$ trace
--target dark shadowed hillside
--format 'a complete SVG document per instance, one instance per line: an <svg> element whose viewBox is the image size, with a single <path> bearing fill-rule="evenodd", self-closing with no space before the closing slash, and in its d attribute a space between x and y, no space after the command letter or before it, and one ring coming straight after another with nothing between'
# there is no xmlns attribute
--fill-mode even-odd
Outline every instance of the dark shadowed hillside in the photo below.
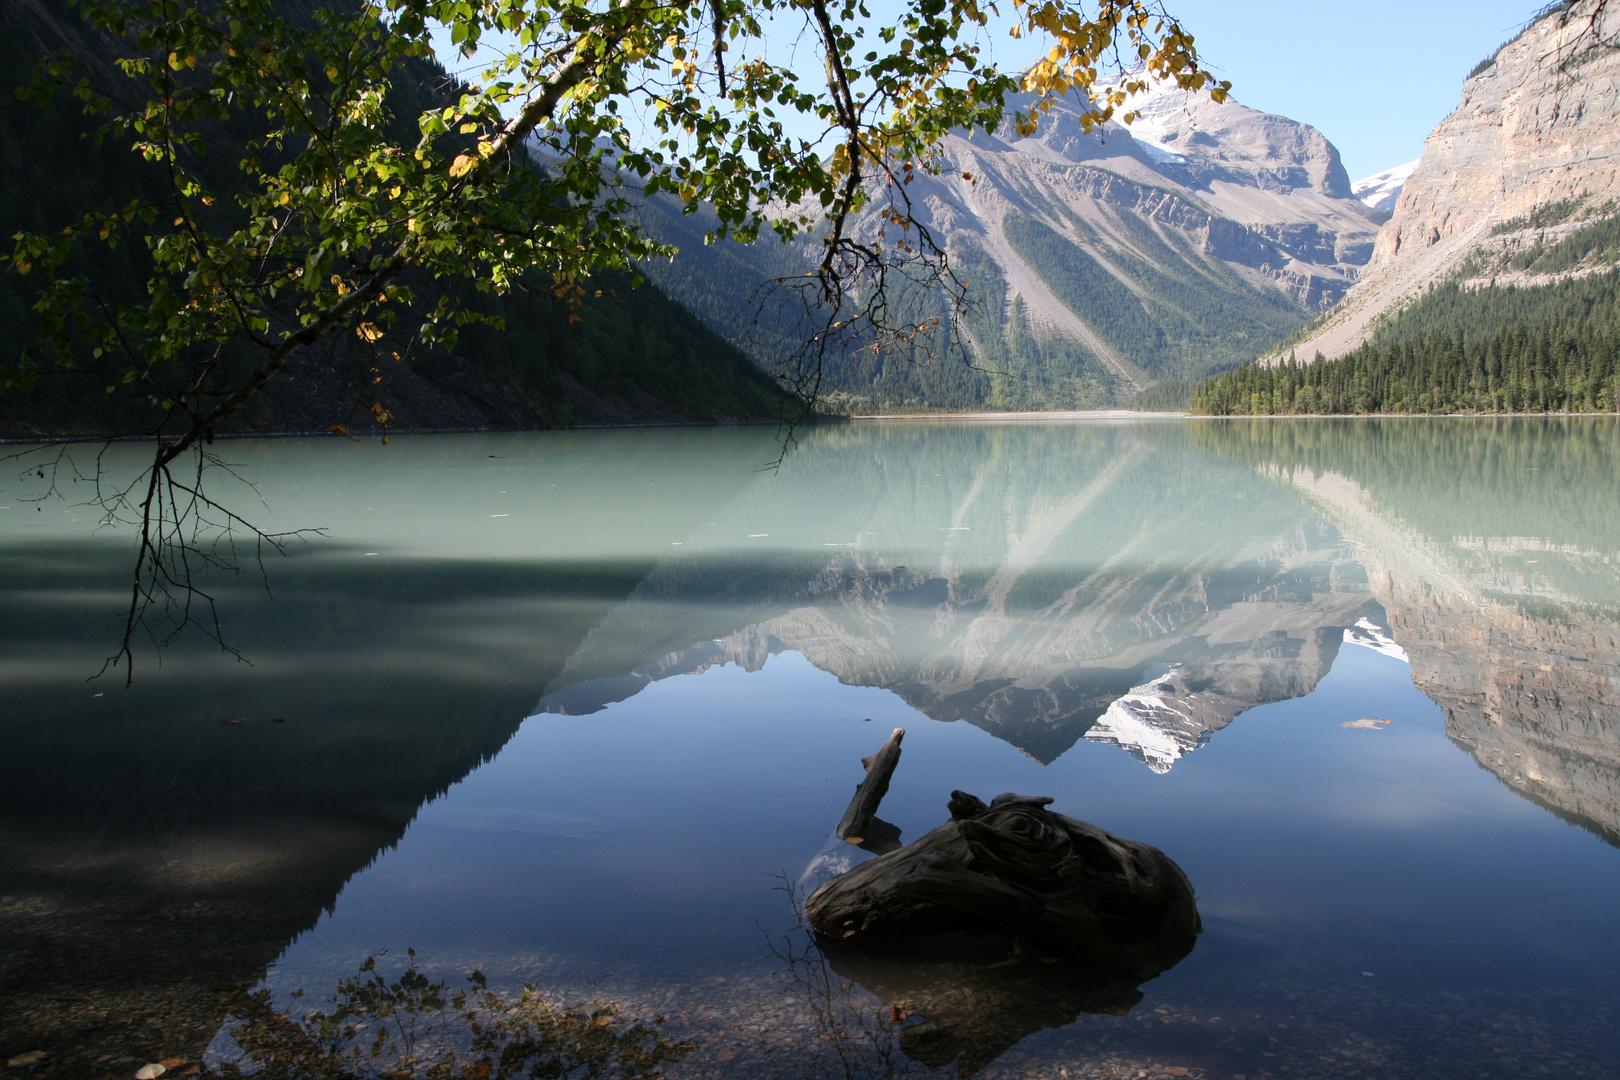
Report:
<svg viewBox="0 0 1620 1080"><path fill-rule="evenodd" d="M771 383L741 353L656 288L622 279L598 280L575 311L555 300L549 287L492 297L466 290L463 299L486 314L504 317L504 329L469 327L452 353L420 347L407 318L373 349L354 341L300 354L271 388L232 421L237 430L323 430L336 423L363 430L373 426L371 405L381 405L403 429L545 427L586 423L680 422L774 416L780 399ZM78 100L59 90L44 107L17 94L44 55L70 55L97 85L116 86L120 78L110 64L111 43L87 33L63 0L7 0L0 8L0 234L53 231L91 211L106 211L138 198L162 206L168 196L165 179L130 153L124 140L90 138L101 120L84 116ZM42 370L32 390L0 393L0 435L133 432L151 429L160 416L146 393L125 387L85 356L74 370ZM87 277L92 295L114 298L141 293L150 264L138 243L70 262L65 271ZM0 367L13 365L34 328L31 305L40 281L8 271L0 276ZM442 70L424 64L401 75L389 102L395 123L407 125L450 86ZM251 133L245 124L223 124L198 170L223 192L239 189L244 180L237 166ZM433 281L412 283L430 301L441 291ZM246 365L245 355L224 362Z"/></svg>

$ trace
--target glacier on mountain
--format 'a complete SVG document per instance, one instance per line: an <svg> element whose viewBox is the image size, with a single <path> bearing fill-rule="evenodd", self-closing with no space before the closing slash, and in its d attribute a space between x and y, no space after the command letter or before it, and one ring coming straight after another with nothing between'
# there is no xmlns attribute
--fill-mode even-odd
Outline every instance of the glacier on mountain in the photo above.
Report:
<svg viewBox="0 0 1620 1080"><path fill-rule="evenodd" d="M1375 212L1392 213L1406 181L1417 167L1421 159L1416 159L1352 182L1352 192L1355 197Z"/></svg>

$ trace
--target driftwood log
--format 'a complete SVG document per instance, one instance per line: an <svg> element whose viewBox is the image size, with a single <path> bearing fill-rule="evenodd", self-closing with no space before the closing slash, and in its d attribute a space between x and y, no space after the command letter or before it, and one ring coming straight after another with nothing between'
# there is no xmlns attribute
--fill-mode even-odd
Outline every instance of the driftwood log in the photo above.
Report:
<svg viewBox="0 0 1620 1080"><path fill-rule="evenodd" d="M860 865L818 888L805 903L808 920L819 936L848 944L932 935L997 933L1013 942L1015 954L1080 960L1133 980L1145 979L1173 965L1190 950L1202 928L1190 882L1176 864L1154 847L1114 836L1093 825L1047 810L1052 798L1002 794L989 803L957 790L948 804L952 820L909 845Z"/></svg>
<svg viewBox="0 0 1620 1080"><path fill-rule="evenodd" d="M875 755L861 760L867 772L834 832L838 838L853 844L861 844L873 823L876 812L889 787L890 781L901 755L901 744L906 731L897 728Z"/></svg>

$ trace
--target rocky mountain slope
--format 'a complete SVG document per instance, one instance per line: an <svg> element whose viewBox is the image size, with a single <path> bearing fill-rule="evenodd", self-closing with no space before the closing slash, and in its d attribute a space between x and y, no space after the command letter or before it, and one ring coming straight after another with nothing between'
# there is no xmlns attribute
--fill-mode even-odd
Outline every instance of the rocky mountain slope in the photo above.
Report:
<svg viewBox="0 0 1620 1080"><path fill-rule="evenodd" d="M1535 279L1512 273L1515 257L1560 241L1612 219L1620 192L1620 47L1620 7L1597 0L1579 0L1548 11L1464 83L1461 104L1428 137L1421 160L1403 186L1390 220L1383 226L1362 280L1318 327L1291 347L1302 358L1343 355L1366 340L1382 316L1453 275L1468 278L1471 287L1544 284L1614 266L1616 259L1593 259Z"/></svg>
<svg viewBox="0 0 1620 1080"><path fill-rule="evenodd" d="M1074 104L1055 108L1032 138L1015 138L1009 131L947 137L944 174L918 177L908 190L920 221L943 241L981 308L969 327L966 351L985 371L920 372L904 358L862 355L832 371L832 384L851 407L910 405L954 407L1067 408L1117 401L1158 380L1192 377L1245 360L1346 293L1371 254L1378 218L1353 195L1336 149L1319 131L1293 120L1179 91L1159 90L1136 102L1143 116L1128 129L1115 123L1086 134ZM672 265L650 266L648 276L746 349L747 294L781 265L753 265L760 253L696 246L690 225L672 219L654 222L685 249ZM736 281L729 291L715 289L721 279Z"/></svg>

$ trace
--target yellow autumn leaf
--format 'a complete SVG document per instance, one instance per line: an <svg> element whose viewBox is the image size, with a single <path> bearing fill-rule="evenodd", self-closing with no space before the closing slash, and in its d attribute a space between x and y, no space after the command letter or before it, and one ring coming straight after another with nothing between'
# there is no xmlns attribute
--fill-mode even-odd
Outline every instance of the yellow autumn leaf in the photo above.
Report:
<svg viewBox="0 0 1620 1080"><path fill-rule="evenodd" d="M470 172L478 163L476 158L462 153L456 157L450 166L449 175L453 178L459 178Z"/></svg>
<svg viewBox="0 0 1620 1080"><path fill-rule="evenodd" d="M384 331L372 323L361 323L356 328L357 336L369 343L373 343L381 339L384 335Z"/></svg>

